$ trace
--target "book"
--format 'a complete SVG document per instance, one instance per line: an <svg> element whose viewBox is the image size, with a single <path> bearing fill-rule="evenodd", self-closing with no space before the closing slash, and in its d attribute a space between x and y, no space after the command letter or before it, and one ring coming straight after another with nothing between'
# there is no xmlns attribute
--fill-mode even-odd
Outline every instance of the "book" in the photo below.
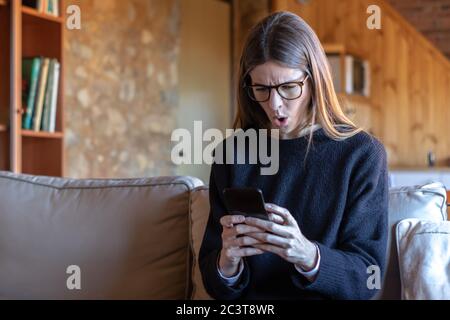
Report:
<svg viewBox="0 0 450 320"><path fill-rule="evenodd" d="M370 63L368 60L364 60L362 65L364 72L363 71L364 80L364 84L363 88L362 93L364 96L369 97L370 95L371 78L370 69Z"/></svg>
<svg viewBox="0 0 450 320"><path fill-rule="evenodd" d="M48 13L54 16L58 16L59 15L58 11L58 0L48 0L48 8L47 13Z"/></svg>
<svg viewBox="0 0 450 320"><path fill-rule="evenodd" d="M342 73L341 66L341 59L339 54L327 54L327 58L330 66L334 87L336 92L340 92L342 91L341 78L341 71Z"/></svg>
<svg viewBox="0 0 450 320"><path fill-rule="evenodd" d="M347 94L355 94L365 96L369 96L370 92L370 76L369 72L370 70L370 66L369 62L353 56L347 55L345 58L345 70L346 86L345 90Z"/></svg>
<svg viewBox="0 0 450 320"><path fill-rule="evenodd" d="M24 58L22 62L22 98L23 108L25 112L22 118L22 128L27 129L31 129L32 125L32 120L34 111L36 96L41 64L41 58L37 57L32 58Z"/></svg>
<svg viewBox="0 0 450 320"><path fill-rule="evenodd" d="M54 15L58 17L59 15L59 0L51 0L49 1L53 1L53 11Z"/></svg>
<svg viewBox="0 0 450 320"><path fill-rule="evenodd" d="M38 11L42 12L40 11L43 11L43 1L45 0L37 0L36 3L35 7Z"/></svg>
<svg viewBox="0 0 450 320"><path fill-rule="evenodd" d="M59 79L59 69L60 67L58 62L55 58L50 61L49 68L48 81L47 86L44 105L43 117L42 119L41 130L46 131L53 132L55 131L55 127L57 99Z"/></svg>
<svg viewBox="0 0 450 320"><path fill-rule="evenodd" d="M42 66L40 76L35 107L35 112L33 118L33 131L39 131L40 129L42 117L42 113L44 101L46 85L47 81L48 74L49 60L48 58L43 58Z"/></svg>
<svg viewBox="0 0 450 320"><path fill-rule="evenodd" d="M45 92L45 96L43 108L43 112L41 124L40 129L43 131L48 131L49 129L50 112L51 106L52 93L54 82L54 75L55 59L51 59L49 65L48 74L48 78Z"/></svg>
<svg viewBox="0 0 450 320"><path fill-rule="evenodd" d="M59 0L23 0L22 4L25 6L33 8L40 12L43 12L51 15L58 16L59 16Z"/></svg>
<svg viewBox="0 0 450 320"><path fill-rule="evenodd" d="M57 103L59 86L60 68L60 64L59 62L55 60L54 73L54 78L52 94L51 103L49 125L49 131L51 132L55 132L56 128L56 121Z"/></svg>
<svg viewBox="0 0 450 320"><path fill-rule="evenodd" d="M40 12L48 13L48 0L37 0L36 3L35 8Z"/></svg>
<svg viewBox="0 0 450 320"><path fill-rule="evenodd" d="M48 0L47 6L46 8L46 12L53 15L53 3L55 3L51 0Z"/></svg>
<svg viewBox="0 0 450 320"><path fill-rule="evenodd" d="M32 7L30 8L38 9L38 5L37 0L23 0L22 2L23 6Z"/></svg>
<svg viewBox="0 0 450 320"><path fill-rule="evenodd" d="M48 13L54 16L59 16L59 1L57 0L48 0Z"/></svg>
<svg viewBox="0 0 450 320"><path fill-rule="evenodd" d="M353 86L353 57L349 55L348 54L345 58L345 87L346 85L345 92L348 94L352 94L354 93Z"/></svg>

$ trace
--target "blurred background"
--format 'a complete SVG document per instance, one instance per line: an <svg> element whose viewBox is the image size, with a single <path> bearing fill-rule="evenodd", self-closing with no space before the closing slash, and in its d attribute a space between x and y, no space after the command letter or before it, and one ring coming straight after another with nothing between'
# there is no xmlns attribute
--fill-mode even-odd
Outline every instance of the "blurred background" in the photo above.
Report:
<svg viewBox="0 0 450 320"><path fill-rule="evenodd" d="M0 169L28 173L83 178L107 178L170 175L193 175L207 182L209 178L209 165L174 165L171 160L171 134L175 128L185 128L193 132L193 121L202 120L202 130L231 128L235 110L235 78L242 44L249 29L259 20L275 10L289 10L299 15L308 22L320 38L333 70L335 84L346 113L358 124L381 140L386 148L393 183L406 183L435 178L445 182L450 190L450 43L450 0L340 0L228 0L92 0L38 1L0 0ZM372 5L379 7L380 29L370 29L366 23L378 13L367 9ZM68 19L75 18L79 7L81 29L68 28Z"/></svg>

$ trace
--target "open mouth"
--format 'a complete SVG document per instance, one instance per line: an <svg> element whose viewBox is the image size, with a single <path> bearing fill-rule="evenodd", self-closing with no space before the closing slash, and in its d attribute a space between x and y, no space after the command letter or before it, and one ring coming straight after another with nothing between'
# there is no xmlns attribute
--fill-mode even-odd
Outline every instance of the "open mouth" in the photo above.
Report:
<svg viewBox="0 0 450 320"><path fill-rule="evenodd" d="M279 127L283 127L286 126L288 121L288 117L286 116L278 116L274 117L274 119L275 124Z"/></svg>

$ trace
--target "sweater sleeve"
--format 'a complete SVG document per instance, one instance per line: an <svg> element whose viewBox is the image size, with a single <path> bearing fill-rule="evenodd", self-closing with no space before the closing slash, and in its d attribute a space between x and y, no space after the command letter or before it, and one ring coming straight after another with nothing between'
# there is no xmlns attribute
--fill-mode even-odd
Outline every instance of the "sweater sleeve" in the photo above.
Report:
<svg viewBox="0 0 450 320"><path fill-rule="evenodd" d="M301 289L317 292L336 299L370 299L378 290L368 288L367 281L372 273L368 273L368 266L377 265L381 270L380 279L384 273L387 242L388 224L388 176L385 150L382 144L377 141L375 147L364 153L354 165L349 182L347 201L343 218L340 225L336 247L331 248L317 242L321 255L321 261L319 271L314 282L310 283L305 282L303 278L296 273L292 274L294 284Z"/></svg>
<svg viewBox="0 0 450 320"><path fill-rule="evenodd" d="M217 180L222 182L226 181L226 165L221 165L213 163L211 170L209 190L210 212L204 236L199 255L199 265L204 285L207 292L214 298L228 300L240 298L244 289L249 285L249 269L245 260L243 271L238 283L232 286L227 285L226 281L220 276L217 266L217 259L222 247L222 238L221 240L222 227L220 224L220 218L226 214L226 209L222 199L221 192L217 184Z"/></svg>

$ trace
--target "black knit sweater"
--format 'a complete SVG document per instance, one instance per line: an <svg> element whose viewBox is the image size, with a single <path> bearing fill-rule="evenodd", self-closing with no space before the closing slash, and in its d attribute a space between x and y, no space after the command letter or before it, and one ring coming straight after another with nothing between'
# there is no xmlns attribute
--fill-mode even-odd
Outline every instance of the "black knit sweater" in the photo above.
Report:
<svg viewBox="0 0 450 320"><path fill-rule="evenodd" d="M342 141L335 141L326 136L325 131L321 128L313 133L313 143L305 160L308 135L296 139L280 140L279 151L279 172L274 175L260 175L261 164L212 164L210 181L210 198L211 210L199 256L200 268L205 286L210 295L218 299L368 299L377 292L367 288L368 266L377 265L384 271L387 240L388 178L385 149L377 139L364 132ZM260 187L266 201L287 208L297 221L300 229L307 239L318 243L321 259L319 271L314 282L310 282L297 271L294 265L273 254L269 253L245 258L244 271L238 283L232 287L226 285L217 271L217 258L222 246L220 219L226 212L222 192L225 187Z"/></svg>

